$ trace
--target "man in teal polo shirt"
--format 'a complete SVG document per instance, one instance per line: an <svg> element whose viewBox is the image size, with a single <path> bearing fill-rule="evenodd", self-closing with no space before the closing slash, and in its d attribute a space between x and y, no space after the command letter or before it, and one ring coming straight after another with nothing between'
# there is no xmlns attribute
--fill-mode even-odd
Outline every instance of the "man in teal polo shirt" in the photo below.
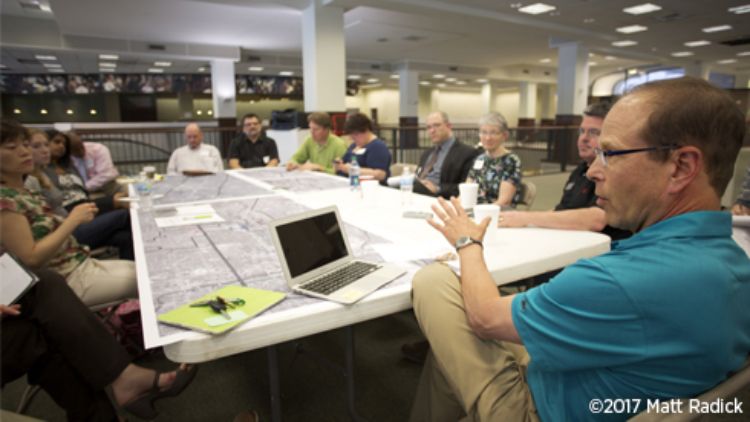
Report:
<svg viewBox="0 0 750 422"><path fill-rule="evenodd" d="M733 173L733 167L745 133L744 115L726 93L697 78L683 78L645 85L622 98L605 118L596 157L587 174L596 184L597 204L605 210L609 225L635 232L631 238L613 243L611 252L574 263L546 284L517 295L500 297L484 262L481 241L490 219L475 225L455 200L432 207L440 220L430 222L457 248L461 263L461 279L443 265L431 265L418 272L413 283L414 310L433 350L425 365L412 412L412 421L453 421L467 414L471 420L534 420L551 421L623 420L656 404L661 409L671 406L669 399L692 397L722 382L729 372L739 369L750 352L750 260L731 238L731 214L720 211L720 199ZM680 411L689 412L688 401L683 401Z"/></svg>
<svg viewBox="0 0 750 422"><path fill-rule="evenodd" d="M342 139L331 133L331 118L327 113L315 112L308 115L308 121L311 135L306 139L287 164L286 169L290 171L295 169L302 170L319 171L333 174L335 170L334 165L334 160L340 160L346 152L348 146Z"/></svg>

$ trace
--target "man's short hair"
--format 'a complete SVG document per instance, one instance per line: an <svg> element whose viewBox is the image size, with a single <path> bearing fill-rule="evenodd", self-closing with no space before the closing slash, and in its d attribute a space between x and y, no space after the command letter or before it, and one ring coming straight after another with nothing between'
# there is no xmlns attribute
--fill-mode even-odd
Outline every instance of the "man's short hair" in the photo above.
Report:
<svg viewBox="0 0 750 422"><path fill-rule="evenodd" d="M704 80L692 77L675 79L655 82L643 85L630 92L626 96L637 95L644 98L651 107L651 112L642 127L639 136L652 146L685 145L695 146L703 152L705 169L711 185L720 198L733 175L735 162L744 139L746 128L743 113L735 103L729 94ZM657 159L666 160L670 151L657 151L650 154Z"/></svg>
<svg viewBox="0 0 750 422"><path fill-rule="evenodd" d="M258 120L260 122L261 120L257 114L253 113L248 113L244 115L243 115L240 121L240 125L244 125L245 120L249 118L254 118Z"/></svg>
<svg viewBox="0 0 750 422"><path fill-rule="evenodd" d="M372 131L372 122L365 114L361 113L354 113L347 117L344 126L344 133L363 133Z"/></svg>
<svg viewBox="0 0 750 422"><path fill-rule="evenodd" d="M590 104L585 108L583 114L586 116L599 118L604 119L612 107L611 103L607 101L603 101Z"/></svg>
<svg viewBox="0 0 750 422"><path fill-rule="evenodd" d="M482 116L479 121L479 126L488 125L499 127L502 132L508 132L509 130L507 121L504 116L499 113L495 112L491 112Z"/></svg>
<svg viewBox="0 0 750 422"><path fill-rule="evenodd" d="M329 114L324 112L312 112L307 116L308 123L312 122L313 123L324 128L329 129L331 128L331 118Z"/></svg>
<svg viewBox="0 0 750 422"><path fill-rule="evenodd" d="M2 117L1 124L1 143L13 141L20 139L24 140L28 140L30 137L29 133L26 127L21 125L19 122L11 118Z"/></svg>
<svg viewBox="0 0 750 422"><path fill-rule="evenodd" d="M450 123L449 117L447 113L443 111L435 111L429 114L431 115L436 114L440 116L443 122L443 123L448 124Z"/></svg>

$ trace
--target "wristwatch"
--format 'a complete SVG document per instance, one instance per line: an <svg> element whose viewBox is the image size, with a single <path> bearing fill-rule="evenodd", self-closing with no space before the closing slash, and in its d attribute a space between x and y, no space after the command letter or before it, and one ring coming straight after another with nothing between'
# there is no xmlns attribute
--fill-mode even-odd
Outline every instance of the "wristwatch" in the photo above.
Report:
<svg viewBox="0 0 750 422"><path fill-rule="evenodd" d="M483 245L481 241L472 238L467 236L462 236L457 239L454 246L457 252L461 249L472 244L477 244L481 247L483 247Z"/></svg>

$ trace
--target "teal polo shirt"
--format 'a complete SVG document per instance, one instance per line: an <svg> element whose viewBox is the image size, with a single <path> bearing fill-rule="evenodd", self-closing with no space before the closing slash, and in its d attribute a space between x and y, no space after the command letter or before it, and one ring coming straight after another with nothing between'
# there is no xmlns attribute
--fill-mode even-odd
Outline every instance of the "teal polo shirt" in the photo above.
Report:
<svg viewBox="0 0 750 422"><path fill-rule="evenodd" d="M643 399L635 413L645 410L645 399L664 399L694 396L716 385L726 378L728 372L739 369L750 351L750 258L731 238L731 217L729 213L702 211L683 214L657 223L627 239L614 243L610 252L592 259L581 260L568 267L548 283L516 296L512 303L512 315L515 326L531 358L527 380L541 419L547 421L626 420L630 415L592 413L588 406L592 399Z"/></svg>

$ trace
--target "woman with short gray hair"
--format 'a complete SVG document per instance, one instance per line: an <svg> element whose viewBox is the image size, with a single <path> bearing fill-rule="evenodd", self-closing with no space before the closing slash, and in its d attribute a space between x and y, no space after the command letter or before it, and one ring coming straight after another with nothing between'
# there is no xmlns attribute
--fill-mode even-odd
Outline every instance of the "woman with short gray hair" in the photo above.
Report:
<svg viewBox="0 0 750 422"><path fill-rule="evenodd" d="M476 182L479 186L477 203L493 203L503 206L510 206L514 208L521 198L521 161L519 157L505 148L504 144L510 135L506 119L500 113L492 112L481 117L479 121L479 131L481 143L485 151L476 158L467 178L467 182Z"/></svg>

